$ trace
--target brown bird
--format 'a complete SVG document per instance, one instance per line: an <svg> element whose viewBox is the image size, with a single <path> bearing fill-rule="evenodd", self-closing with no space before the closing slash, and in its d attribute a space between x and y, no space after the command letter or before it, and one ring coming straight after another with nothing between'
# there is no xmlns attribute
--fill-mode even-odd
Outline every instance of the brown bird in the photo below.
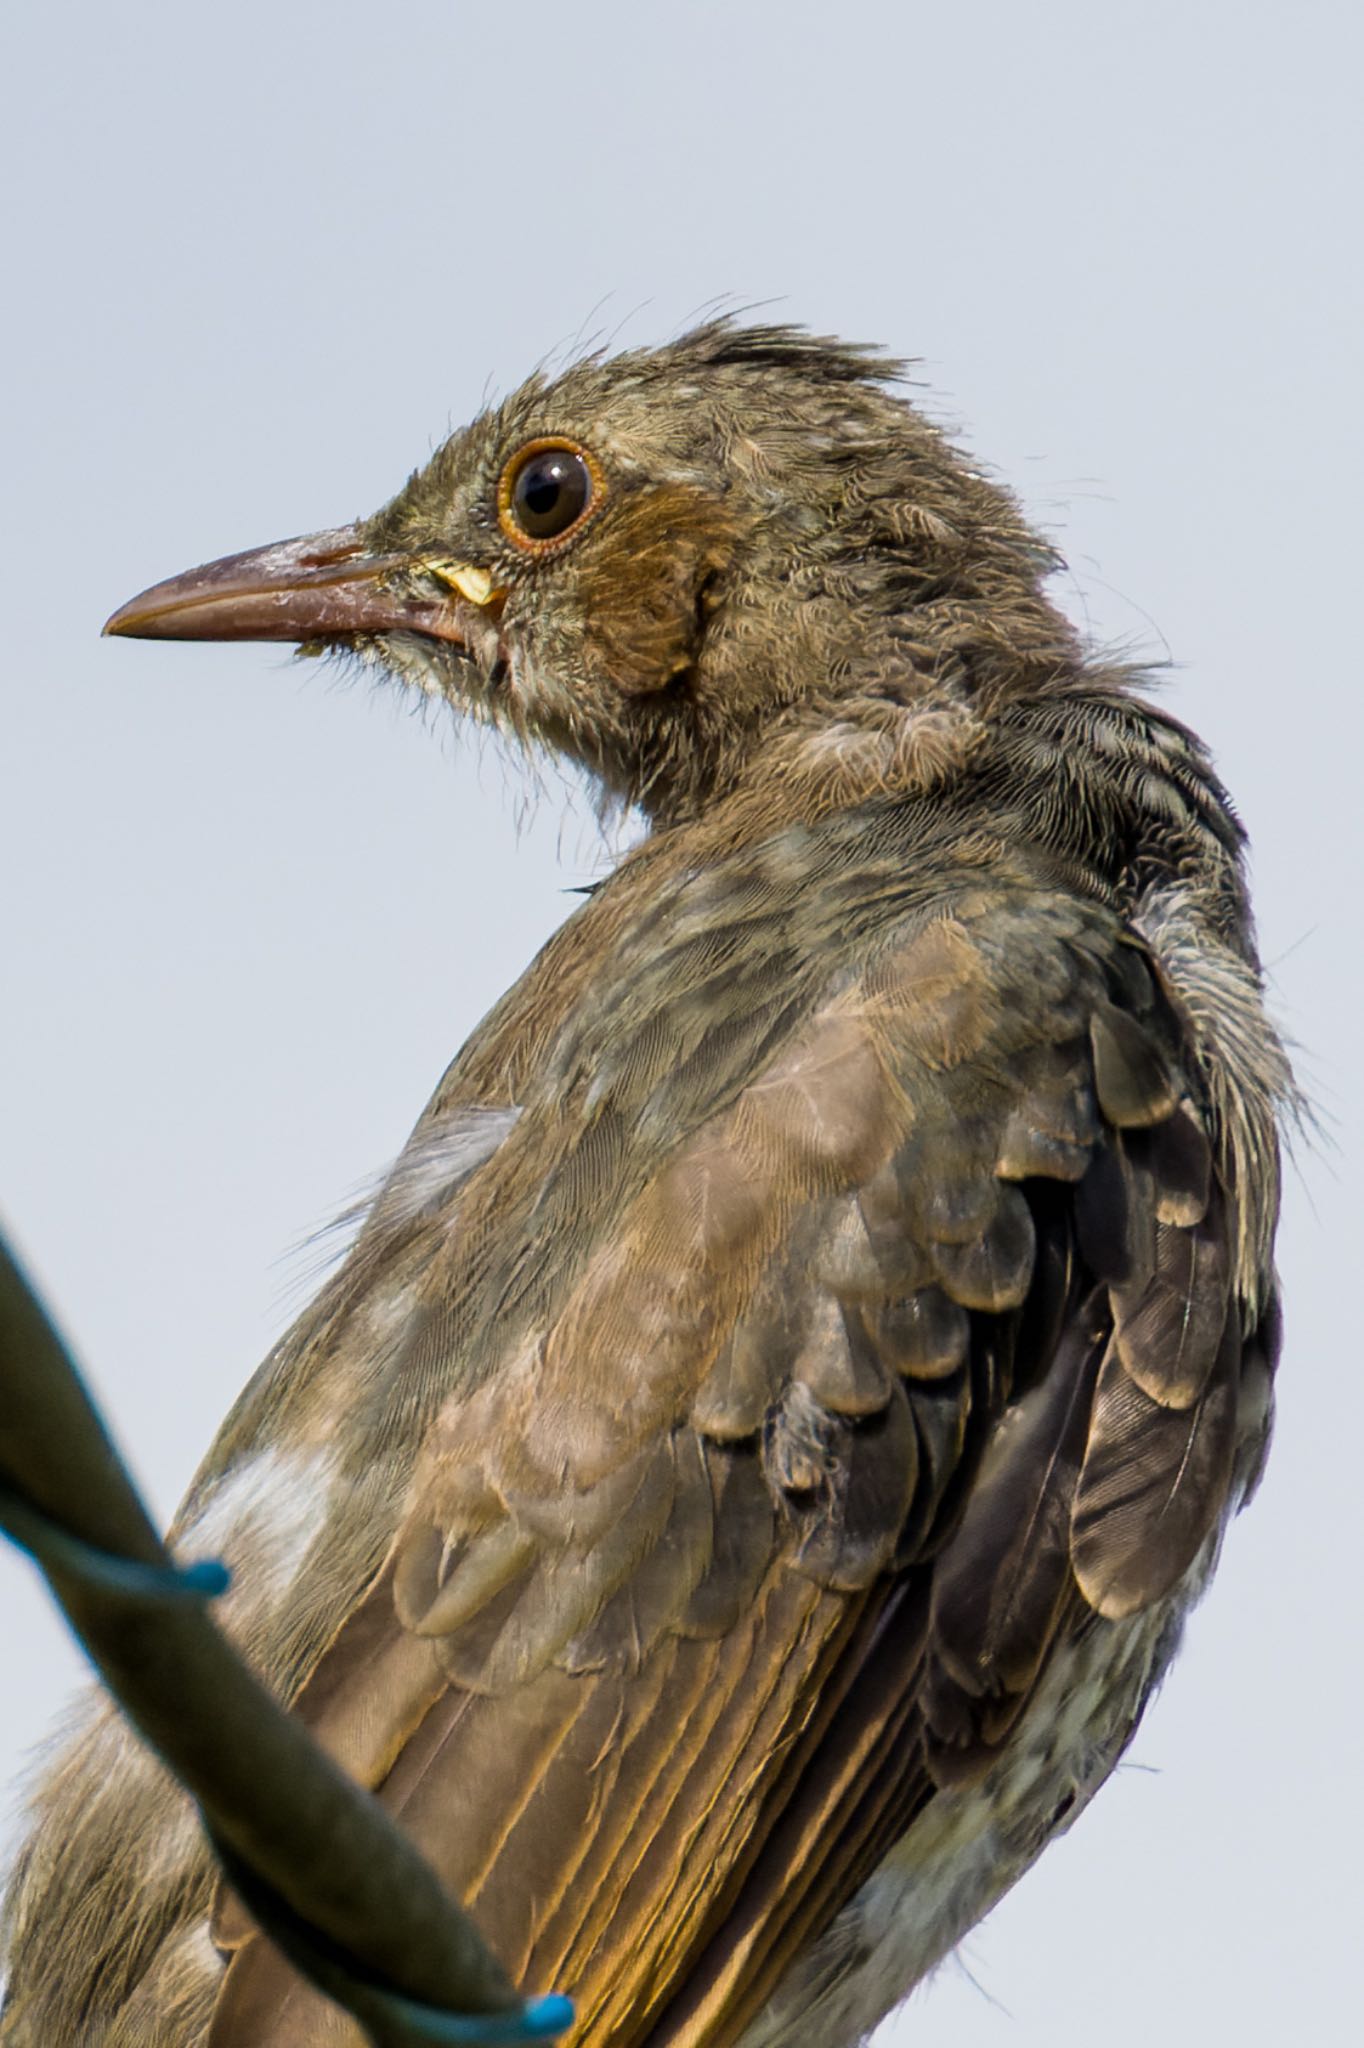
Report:
<svg viewBox="0 0 1364 2048"><path fill-rule="evenodd" d="M658 351L586 360L476 419L368 522L219 562L145 592L110 621L113 633L336 645L524 741L571 757L650 826L458 1053L337 1272L241 1396L173 1529L190 1554L219 1546L236 1570L227 1624L324 1743L402 1819L524 1987L576 1998L575 2048L847 2048L903 1998L1083 1807L1125 1748L1265 1454L1278 1332L1272 1257L1286 1060L1264 1013L1235 821L1199 741L1081 644L1044 589L1058 562L1015 506L902 397L878 355L786 329L715 322ZM7 2043L132 2048L320 2048L358 2038L215 1887L191 1809L107 1706L97 1706L41 1786L10 1900Z"/></svg>

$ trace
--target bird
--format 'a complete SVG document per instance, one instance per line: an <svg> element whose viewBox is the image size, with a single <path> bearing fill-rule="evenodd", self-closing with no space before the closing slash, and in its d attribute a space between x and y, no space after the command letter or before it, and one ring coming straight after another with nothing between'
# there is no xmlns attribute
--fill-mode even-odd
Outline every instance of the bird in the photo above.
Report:
<svg viewBox="0 0 1364 2048"><path fill-rule="evenodd" d="M527 750L566 760L641 831L454 1057L333 1274L238 1398L173 1523L172 1543L228 1559L227 1629L321 1743L407 1828L524 1990L573 1996L572 2048L852 2048L900 2003L1083 1810L1125 1751L1266 1459L1281 1325L1273 1246L1292 1071L1265 1005L1237 819L1201 740L1154 702L1144 674L1085 642L1051 595L1062 560L1009 493L935 424L893 358L794 327L714 317L656 348L588 353L487 406L368 520L217 561L145 590L108 622L123 637L280 641L363 665ZM97 1699L38 1782L5 1910L10 2048L350 2048L356 2024L295 1973L220 1881L185 1795Z"/></svg>

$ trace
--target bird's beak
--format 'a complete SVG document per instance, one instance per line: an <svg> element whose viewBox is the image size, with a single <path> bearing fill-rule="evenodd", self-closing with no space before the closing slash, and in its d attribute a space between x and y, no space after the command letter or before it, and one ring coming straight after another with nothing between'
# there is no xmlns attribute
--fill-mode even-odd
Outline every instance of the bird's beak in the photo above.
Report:
<svg viewBox="0 0 1364 2048"><path fill-rule="evenodd" d="M148 638L301 642L406 630L465 646L469 638L470 606L497 614L503 594L481 568L438 558L375 554L367 550L358 526L305 536L221 559L155 585L120 607L105 624L104 634ZM411 584L417 576L442 586L441 595L414 594Z"/></svg>

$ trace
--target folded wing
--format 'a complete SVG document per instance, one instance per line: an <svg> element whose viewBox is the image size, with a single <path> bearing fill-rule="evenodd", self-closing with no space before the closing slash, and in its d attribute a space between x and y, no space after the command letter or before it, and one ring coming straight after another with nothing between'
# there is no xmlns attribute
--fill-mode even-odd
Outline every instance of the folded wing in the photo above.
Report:
<svg viewBox="0 0 1364 2048"><path fill-rule="evenodd" d="M447 1400L428 1435L404 1521L385 1564L304 1687L297 1709L360 1779L380 1789L527 1990L568 1990L580 2012L574 2045L732 2044L795 1953L821 1931L940 1788L984 1772L1006 1742L1057 1644L1094 1616L1123 1617L1163 1597L1187 1571L1223 1515L1242 1434L1249 1316L1233 1282L1236 1190L1224 1184L1181 1030L1148 959L1106 912L1017 889L961 889L945 912L896 926L669 1156L593 1241L569 1290L496 1370ZM232 1953L211 2048L300 2048L354 2037L228 1904L219 1931Z"/></svg>

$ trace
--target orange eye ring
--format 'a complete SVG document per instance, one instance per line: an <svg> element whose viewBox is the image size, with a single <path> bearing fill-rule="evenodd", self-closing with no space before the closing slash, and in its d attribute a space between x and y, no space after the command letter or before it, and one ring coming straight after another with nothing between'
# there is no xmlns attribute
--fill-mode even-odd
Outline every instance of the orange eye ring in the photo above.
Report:
<svg viewBox="0 0 1364 2048"><path fill-rule="evenodd" d="M570 541L597 511L607 492L605 475L597 458L583 445L565 436L544 436L525 443L505 465L497 487L497 508L500 530L521 552L539 556L555 553ZM555 464L553 457L567 458Z"/></svg>

